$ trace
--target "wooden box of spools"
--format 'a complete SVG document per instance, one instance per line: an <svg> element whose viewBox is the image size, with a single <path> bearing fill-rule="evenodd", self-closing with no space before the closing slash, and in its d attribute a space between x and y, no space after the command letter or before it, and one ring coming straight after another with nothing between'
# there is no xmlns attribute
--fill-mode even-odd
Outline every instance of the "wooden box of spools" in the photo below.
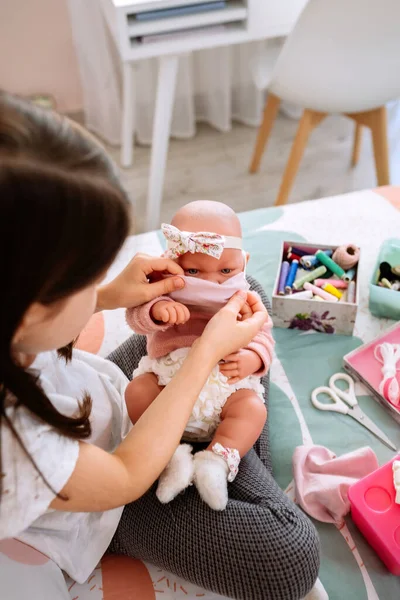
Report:
<svg viewBox="0 0 400 600"><path fill-rule="evenodd" d="M273 321L276 327L335 334L352 335L355 323L359 298L358 269L360 250L353 244L334 246L323 244L318 245L302 242L288 242L283 242L278 271L272 298Z"/></svg>

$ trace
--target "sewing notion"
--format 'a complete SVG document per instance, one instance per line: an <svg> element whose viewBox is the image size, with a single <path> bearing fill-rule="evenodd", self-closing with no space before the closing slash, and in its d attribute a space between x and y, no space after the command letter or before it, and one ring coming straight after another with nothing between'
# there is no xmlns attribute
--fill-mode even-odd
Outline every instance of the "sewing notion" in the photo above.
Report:
<svg viewBox="0 0 400 600"><path fill-rule="evenodd" d="M354 243L341 246L331 246L303 243L283 242L280 264L272 300L273 316L275 326L306 331L312 330L325 333L335 333L351 335L354 329L358 300L358 267L360 256L360 250Z"/></svg>
<svg viewBox="0 0 400 600"><path fill-rule="evenodd" d="M368 389L372 395L391 416L400 424L400 324L396 324L370 342L361 346L344 357L343 362L345 370L353 377L362 382Z"/></svg>
<svg viewBox="0 0 400 600"><path fill-rule="evenodd" d="M385 342L374 347L374 357L382 364L382 380L379 385L379 392L383 395L385 399L392 403L393 405L398 406L400 402L400 388L396 376L400 359L400 344L392 344Z"/></svg>
<svg viewBox="0 0 400 600"><path fill-rule="evenodd" d="M380 249L375 268L370 283L369 307L372 314L379 317L384 317L396 320L400 320L400 281L400 239L388 239L383 244Z"/></svg>
<svg viewBox="0 0 400 600"><path fill-rule="evenodd" d="M395 575L400 576L400 505L396 502L398 493L396 485L397 479L397 467L400 457L398 456L392 460L350 487L348 491L348 495L350 502L352 519L365 538L391 572Z"/></svg>
<svg viewBox="0 0 400 600"><path fill-rule="evenodd" d="M369 418L359 407L357 398L355 392L354 380L348 374L342 373L337 373L332 375L329 381L329 386L321 386L314 389L311 395L311 401L315 408L322 411L335 412L350 416L374 435L383 443L392 450L396 451L396 447L391 441ZM346 390L339 388L336 384L337 381L344 381L348 386ZM326 403L321 402L318 397L323 394L329 397L330 402Z"/></svg>

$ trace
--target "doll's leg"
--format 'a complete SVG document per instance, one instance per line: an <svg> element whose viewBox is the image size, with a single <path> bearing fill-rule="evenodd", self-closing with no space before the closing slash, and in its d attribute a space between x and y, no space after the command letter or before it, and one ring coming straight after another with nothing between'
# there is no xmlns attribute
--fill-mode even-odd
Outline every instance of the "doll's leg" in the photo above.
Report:
<svg viewBox="0 0 400 600"><path fill-rule="evenodd" d="M265 406L253 390L242 389L231 395L223 408L221 415L221 422L216 431L213 439L207 449L195 455L194 464L195 473L194 478L196 486L201 497L210 507L216 510L223 510L226 506L228 499L228 492L227 483L235 478L239 461L250 449L258 438L265 424L267 413Z"/></svg>
<svg viewBox="0 0 400 600"><path fill-rule="evenodd" d="M136 423L141 416L152 403L159 394L163 387L159 385L156 375L152 373L145 373L132 380L128 385L125 392L125 400L129 416L133 424Z"/></svg>
<svg viewBox="0 0 400 600"><path fill-rule="evenodd" d="M248 452L260 435L265 423L267 416L267 411L265 405L260 398L253 390L242 389L233 393L228 399L221 413L221 421L207 450L212 450L212 448L217 442L226 448L237 449L241 458Z"/></svg>

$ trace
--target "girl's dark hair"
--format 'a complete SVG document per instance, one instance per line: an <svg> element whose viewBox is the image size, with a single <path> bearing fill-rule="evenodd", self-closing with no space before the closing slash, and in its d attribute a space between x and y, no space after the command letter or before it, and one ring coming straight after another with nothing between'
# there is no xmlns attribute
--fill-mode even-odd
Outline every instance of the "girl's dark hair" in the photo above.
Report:
<svg viewBox="0 0 400 600"><path fill-rule="evenodd" d="M33 302L48 304L64 299L95 281L111 264L129 231L128 202L126 195L119 183L115 166L100 145L84 130L67 119L9 94L0 92L0 278L1 284L0 305L0 425L3 420L19 438L6 412L6 404L12 402L16 407L22 406L65 436L73 438L87 438L90 434L90 402L86 399L80 404L80 413L73 417L64 416L54 407L37 383L34 375L23 369L13 355L11 347L14 335L28 308Z"/></svg>

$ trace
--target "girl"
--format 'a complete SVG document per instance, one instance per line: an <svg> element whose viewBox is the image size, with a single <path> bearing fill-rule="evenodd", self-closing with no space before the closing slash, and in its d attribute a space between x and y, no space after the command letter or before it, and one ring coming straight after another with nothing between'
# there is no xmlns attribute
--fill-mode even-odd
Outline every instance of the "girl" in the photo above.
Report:
<svg viewBox="0 0 400 600"><path fill-rule="evenodd" d="M254 450L249 452L231 490L232 499L223 514L209 510L191 489L166 507L157 501L152 485L173 455L198 394L217 361L247 344L267 320L267 314L257 295L235 296L209 323L200 339L194 345L179 372L132 428L123 399L128 380L112 362L70 348L70 344L95 310L137 305L182 286L181 269L170 260L137 256L114 282L99 288L99 284L129 231L128 204L114 168L101 148L86 134L59 117L4 94L0 96L0 244L2 292L0 302L0 379L1 465L0 538L16 537L47 555L78 582L84 581L107 549L153 562L215 592L245 600L296 600L309 592L317 576L319 557L318 540L313 526L281 492L271 475L264 438L256 447L267 468ZM143 353L143 340L134 336L110 357L130 375ZM152 273L165 271L177 276L149 284Z"/></svg>

